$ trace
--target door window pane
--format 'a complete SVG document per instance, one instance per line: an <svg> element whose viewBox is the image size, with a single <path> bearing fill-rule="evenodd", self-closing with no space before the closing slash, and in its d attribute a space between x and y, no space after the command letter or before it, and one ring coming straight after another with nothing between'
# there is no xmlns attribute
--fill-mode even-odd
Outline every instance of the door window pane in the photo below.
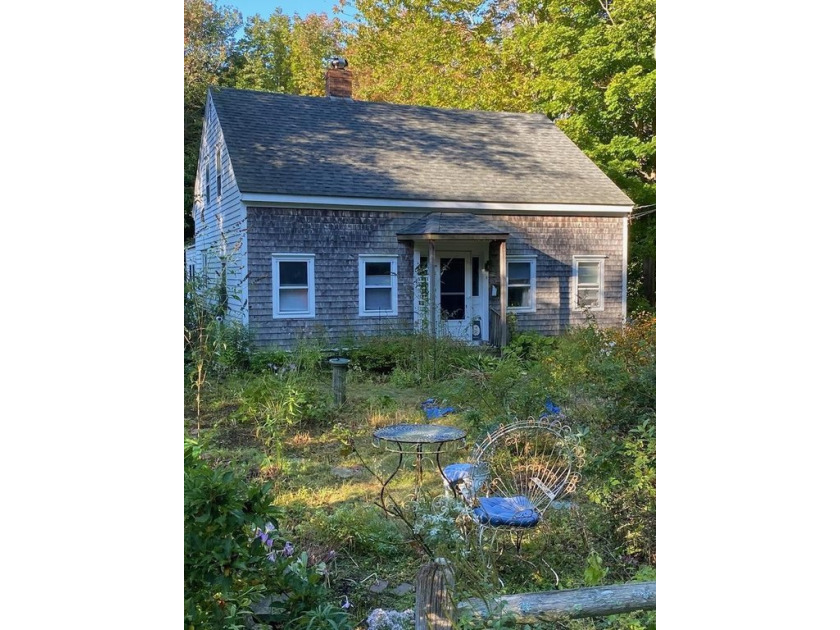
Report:
<svg viewBox="0 0 840 630"><path fill-rule="evenodd" d="M479 296L479 279L480 275L479 264L479 257L472 257L472 296L474 297Z"/></svg>
<svg viewBox="0 0 840 630"><path fill-rule="evenodd" d="M446 258L441 260L441 293L465 293L465 258Z"/></svg>
<svg viewBox="0 0 840 630"><path fill-rule="evenodd" d="M462 292L461 294L441 294L440 300L441 308L441 318L448 320L463 320L465 317L465 296Z"/></svg>

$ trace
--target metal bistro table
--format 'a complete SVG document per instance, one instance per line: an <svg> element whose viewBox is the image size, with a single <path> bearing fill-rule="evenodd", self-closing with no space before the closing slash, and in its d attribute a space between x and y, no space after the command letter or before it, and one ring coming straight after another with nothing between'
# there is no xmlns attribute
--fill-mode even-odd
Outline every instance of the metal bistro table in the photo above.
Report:
<svg viewBox="0 0 840 630"><path fill-rule="evenodd" d="M396 469L383 484L380 494L380 502L383 509L388 512L385 507L384 498L385 491L388 484L402 467L404 455L414 453L416 458L415 498L417 498L422 481L422 460L424 456L435 455L435 462L441 477L445 479L440 461L440 455L447 443L461 441L461 448L466 446L465 431L454 427L438 425L420 424L397 424L377 429L373 434L374 438L373 445L378 448L384 442L384 450L400 454ZM423 450L428 444L429 450Z"/></svg>

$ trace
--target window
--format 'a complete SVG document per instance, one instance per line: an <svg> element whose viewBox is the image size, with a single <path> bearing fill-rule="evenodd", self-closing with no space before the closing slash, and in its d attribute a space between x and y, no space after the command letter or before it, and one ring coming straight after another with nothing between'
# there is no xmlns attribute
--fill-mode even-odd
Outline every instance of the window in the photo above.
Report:
<svg viewBox="0 0 840 630"><path fill-rule="evenodd" d="M315 256L311 254L272 254L273 317L278 318L306 318L315 316L314 295L315 291L314 276L314 264Z"/></svg>
<svg viewBox="0 0 840 630"><path fill-rule="evenodd" d="M205 192L204 207L208 206L210 198L210 164L208 158L205 164Z"/></svg>
<svg viewBox="0 0 840 630"><path fill-rule="evenodd" d="M471 269L472 279L472 296L475 297L479 296L479 286L480 288L479 280L480 276L479 261L479 257L472 257L472 265Z"/></svg>
<svg viewBox="0 0 840 630"><path fill-rule="evenodd" d="M574 310L604 310L603 292L604 261L606 256L573 256L573 283L572 287L573 305Z"/></svg>
<svg viewBox="0 0 840 630"><path fill-rule="evenodd" d="M221 148L217 146L215 155L216 177L216 185L217 197L221 199L221 194L222 188L221 183L222 177L221 154Z"/></svg>
<svg viewBox="0 0 840 630"><path fill-rule="evenodd" d="M397 256L359 256L359 316L382 315L397 315Z"/></svg>
<svg viewBox="0 0 840 630"><path fill-rule="evenodd" d="M508 299L507 307L510 312L535 312L536 308L536 256L508 256L507 269Z"/></svg>

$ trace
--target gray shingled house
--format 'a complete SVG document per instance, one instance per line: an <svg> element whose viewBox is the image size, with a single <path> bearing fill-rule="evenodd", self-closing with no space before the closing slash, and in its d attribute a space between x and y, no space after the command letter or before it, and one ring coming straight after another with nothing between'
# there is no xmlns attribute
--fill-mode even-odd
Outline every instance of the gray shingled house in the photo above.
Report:
<svg viewBox="0 0 840 630"><path fill-rule="evenodd" d="M601 325L620 325L626 316L627 230L632 201L544 115L443 109L352 100L340 70L328 70L326 97L308 97L230 89L212 89L208 92L194 210L196 237L186 256L191 273L203 270L227 284L229 316L248 325L258 346L291 347L302 335L322 335L335 343L365 335L422 329L476 343L502 343L513 313L517 329L556 334L593 316Z"/></svg>

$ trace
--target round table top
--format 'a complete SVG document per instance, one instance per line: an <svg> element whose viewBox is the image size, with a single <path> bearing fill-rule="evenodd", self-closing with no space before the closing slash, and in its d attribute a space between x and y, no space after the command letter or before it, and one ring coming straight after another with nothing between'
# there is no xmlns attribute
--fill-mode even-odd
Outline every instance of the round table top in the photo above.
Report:
<svg viewBox="0 0 840 630"><path fill-rule="evenodd" d="M425 424L397 424L378 429L372 434L376 438L393 442L402 442L419 444L426 443L440 443L462 439L466 436L466 432L455 427Z"/></svg>

